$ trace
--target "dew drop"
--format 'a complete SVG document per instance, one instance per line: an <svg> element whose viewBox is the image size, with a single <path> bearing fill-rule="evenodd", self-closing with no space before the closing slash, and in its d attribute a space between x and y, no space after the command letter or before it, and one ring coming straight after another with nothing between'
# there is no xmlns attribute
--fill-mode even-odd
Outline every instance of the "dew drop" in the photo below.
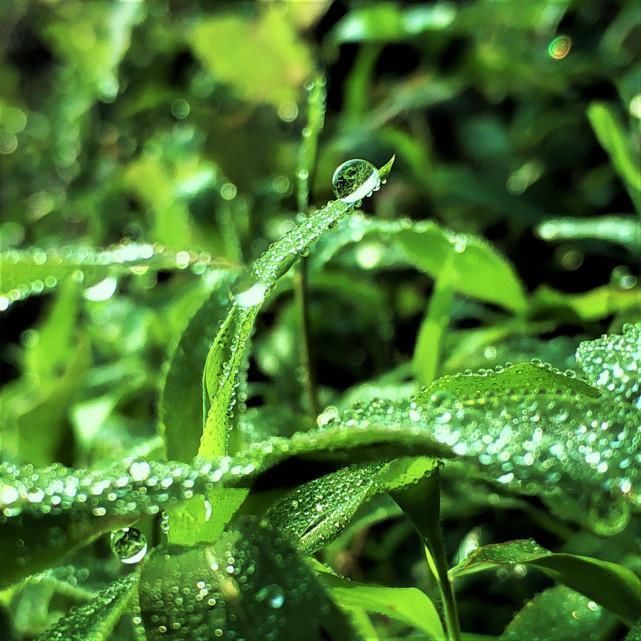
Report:
<svg viewBox="0 0 641 641"><path fill-rule="evenodd" d="M257 592L256 597L258 601L266 601L269 606L274 609L278 609L282 607L285 601L285 597L282 589L277 585L272 584L262 588Z"/></svg>
<svg viewBox="0 0 641 641"><path fill-rule="evenodd" d="M122 528L111 533L111 548L123 564L134 564L140 562L144 557L147 551L147 542L145 537L137 528Z"/></svg>
<svg viewBox="0 0 641 641"><path fill-rule="evenodd" d="M332 183L336 196L343 202L349 204L355 203L370 195L371 193L379 188L381 183L378 170L369 162L361 159L353 159L345 162L338 167L335 171L332 178Z"/></svg>

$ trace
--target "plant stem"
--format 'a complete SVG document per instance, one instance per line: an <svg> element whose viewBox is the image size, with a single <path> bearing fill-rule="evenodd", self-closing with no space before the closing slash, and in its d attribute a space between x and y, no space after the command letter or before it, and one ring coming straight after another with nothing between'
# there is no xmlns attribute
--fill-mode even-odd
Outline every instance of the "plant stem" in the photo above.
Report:
<svg viewBox="0 0 641 641"><path fill-rule="evenodd" d="M316 161L318 139L324 123L325 103L325 81L322 75L318 75L307 85L307 126L304 130L300 148L296 174L297 178L297 207L300 215L309 215L309 183ZM318 398L310 333L308 260L303 256L295 280L295 294L299 317L301 364L310 414L314 422L320 410Z"/></svg>
<svg viewBox="0 0 641 641"><path fill-rule="evenodd" d="M461 636L460 625L456 601L451 582L448 575L448 568L442 538L439 533L438 537L432 537L431 542L433 548L432 553L426 544L425 548L425 552L429 568L433 572L438 583L446 626L447 633L449 641L461 641ZM438 538L438 542L434 539Z"/></svg>
<svg viewBox="0 0 641 641"><path fill-rule="evenodd" d="M295 279L295 293L299 317L299 324L301 336L300 347L301 364L304 374L304 385L306 389L310 414L314 420L320 411L317 389L310 334L309 303L308 274L308 263L307 258L303 257Z"/></svg>

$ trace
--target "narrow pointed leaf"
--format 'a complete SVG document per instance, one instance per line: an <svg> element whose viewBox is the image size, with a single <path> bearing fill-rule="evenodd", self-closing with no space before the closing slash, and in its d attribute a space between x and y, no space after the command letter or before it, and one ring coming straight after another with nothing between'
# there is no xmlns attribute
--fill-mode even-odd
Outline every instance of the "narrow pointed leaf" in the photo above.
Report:
<svg viewBox="0 0 641 641"><path fill-rule="evenodd" d="M635 621L641 611L641 580L632 571L621 565L589 557L564 553L552 553L529 539L489 545L479 548L473 552L461 563L451 570L451 576L455 579L480 571L506 565L522 564L536 567L560 582L602 605L628 622Z"/></svg>
<svg viewBox="0 0 641 641"><path fill-rule="evenodd" d="M106 588L93 599L87 603L74 609L54 626L40 637L38 641L107 641L113 629L131 599L140 578L138 571L118 580Z"/></svg>

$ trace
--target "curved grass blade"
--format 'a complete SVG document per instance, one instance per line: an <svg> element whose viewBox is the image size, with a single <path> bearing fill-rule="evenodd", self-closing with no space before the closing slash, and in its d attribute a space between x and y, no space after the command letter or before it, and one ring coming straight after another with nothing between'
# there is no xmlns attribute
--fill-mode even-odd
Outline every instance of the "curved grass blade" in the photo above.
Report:
<svg viewBox="0 0 641 641"><path fill-rule="evenodd" d="M195 266L200 271L222 263L207 254L170 250L158 245L129 243L102 249L74 246L46 249L10 250L0 253L0 311L6 310L12 302L53 290L64 278L73 277L88 287L110 276L145 273L150 270L180 270Z"/></svg>
<svg viewBox="0 0 641 641"><path fill-rule="evenodd" d="M73 609L49 630L39 637L39 641L107 641L114 627L128 605L138 584L140 577L139 572L135 572L115 581L89 602Z"/></svg>
<svg viewBox="0 0 641 641"><path fill-rule="evenodd" d="M588 239L595 239L604 240L624 246L637 256L641 250L641 223L637 218L630 216L616 216L612 215L593 218L575 218L567 217L550 219L540 224L537 228L538 235L545 240Z"/></svg>
<svg viewBox="0 0 641 641"><path fill-rule="evenodd" d="M618 564L604 561L589 557L564 553L553 553L530 540L521 540L484 546L474 551L461 563L450 571L451 577L455 580L464 576L498 566L521 564L536 567L560 582L600 604L629 623L636 621L641 610L641 580L629 569Z"/></svg>

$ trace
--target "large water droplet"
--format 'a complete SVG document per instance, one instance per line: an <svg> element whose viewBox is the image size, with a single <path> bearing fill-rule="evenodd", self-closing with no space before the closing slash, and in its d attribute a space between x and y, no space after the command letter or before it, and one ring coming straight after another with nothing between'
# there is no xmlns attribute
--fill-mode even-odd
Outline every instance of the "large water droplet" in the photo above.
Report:
<svg viewBox="0 0 641 641"><path fill-rule="evenodd" d="M354 203L368 196L380 187L380 176L378 171L370 162L360 159L353 159L345 162L338 167L334 173L332 179L332 183L336 196L344 203Z"/></svg>
<svg viewBox="0 0 641 641"><path fill-rule="evenodd" d="M144 557L147 551L147 542L145 537L137 528L123 528L112 532L111 537L111 547L122 563L129 564L134 564L140 562Z"/></svg>

